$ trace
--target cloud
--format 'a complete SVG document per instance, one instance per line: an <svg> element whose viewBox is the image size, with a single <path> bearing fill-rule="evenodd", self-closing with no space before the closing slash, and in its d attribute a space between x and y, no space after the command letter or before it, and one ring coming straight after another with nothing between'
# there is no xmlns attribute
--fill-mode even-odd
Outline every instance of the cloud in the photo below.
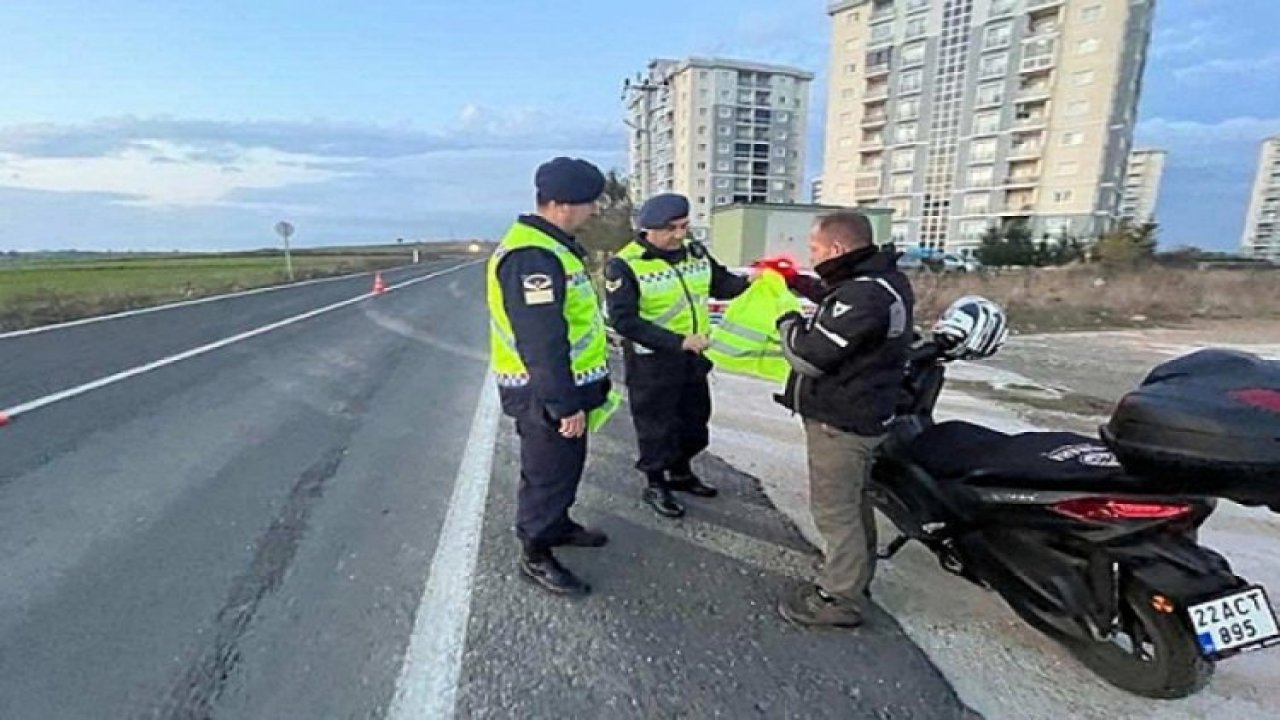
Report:
<svg viewBox="0 0 1280 720"><path fill-rule="evenodd" d="M1273 83L1280 74L1280 51L1256 57L1217 58L1193 65L1179 68L1173 70L1174 77L1181 82L1199 84L1205 84L1235 79L1263 79L1268 76L1274 78L1267 83Z"/></svg>
<svg viewBox="0 0 1280 720"><path fill-rule="evenodd" d="M227 162L244 149L266 149L281 153L326 158L391 158L467 149L571 149L581 151L610 149L622 141L620 127L615 121L566 118L539 108L519 108L501 111L468 104L452 126L439 130L425 130L412 127L324 121L224 121L191 119L119 117L72 125L37 124L0 127L0 151L27 157L64 158L100 157L123 151L139 143L161 141L198 149L207 154L193 159Z"/></svg>

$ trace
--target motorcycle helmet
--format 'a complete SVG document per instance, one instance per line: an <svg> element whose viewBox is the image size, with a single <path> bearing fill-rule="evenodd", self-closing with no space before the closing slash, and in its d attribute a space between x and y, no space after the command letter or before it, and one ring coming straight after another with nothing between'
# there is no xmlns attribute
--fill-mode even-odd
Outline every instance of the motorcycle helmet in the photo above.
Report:
<svg viewBox="0 0 1280 720"><path fill-rule="evenodd" d="M981 296L971 295L956 300L942 315L932 329L935 340L942 346L944 357L953 360L975 360L992 356L1003 346L1008 334L1008 325L1006 313L998 304Z"/></svg>

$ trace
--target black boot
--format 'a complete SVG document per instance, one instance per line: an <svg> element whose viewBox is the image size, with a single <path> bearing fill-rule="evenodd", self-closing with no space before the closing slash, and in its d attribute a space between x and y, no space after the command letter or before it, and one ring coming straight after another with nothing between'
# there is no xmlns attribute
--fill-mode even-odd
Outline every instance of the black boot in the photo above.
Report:
<svg viewBox="0 0 1280 720"><path fill-rule="evenodd" d="M572 530L553 543L554 546L563 546L596 548L605 546L609 540L607 534L601 531L580 526L575 526Z"/></svg>
<svg viewBox="0 0 1280 720"><path fill-rule="evenodd" d="M667 484L671 490L685 492L699 497L710 498L718 495L717 489L705 483L693 473L689 463L686 461L674 467L669 471L670 479Z"/></svg>
<svg viewBox="0 0 1280 720"><path fill-rule="evenodd" d="M523 575L546 590L555 594L569 596L582 596L590 593L590 586L565 567L561 565L548 548L526 544L519 566Z"/></svg>
<svg viewBox="0 0 1280 720"><path fill-rule="evenodd" d="M660 515L670 518L679 518L685 514L685 509L679 502L675 500L666 482L664 473L659 472L655 473L648 473L649 483L643 494L643 500Z"/></svg>

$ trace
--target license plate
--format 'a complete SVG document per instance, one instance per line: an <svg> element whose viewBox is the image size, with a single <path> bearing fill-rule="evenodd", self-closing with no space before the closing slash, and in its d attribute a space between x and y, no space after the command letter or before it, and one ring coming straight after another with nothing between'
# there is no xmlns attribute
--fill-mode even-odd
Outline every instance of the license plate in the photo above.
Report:
<svg viewBox="0 0 1280 720"><path fill-rule="evenodd" d="M1228 651L1240 651L1272 644L1280 640L1280 630L1277 626L1277 619L1263 588L1255 586L1239 592L1224 596L1192 606L1187 609L1204 656L1219 656Z"/></svg>

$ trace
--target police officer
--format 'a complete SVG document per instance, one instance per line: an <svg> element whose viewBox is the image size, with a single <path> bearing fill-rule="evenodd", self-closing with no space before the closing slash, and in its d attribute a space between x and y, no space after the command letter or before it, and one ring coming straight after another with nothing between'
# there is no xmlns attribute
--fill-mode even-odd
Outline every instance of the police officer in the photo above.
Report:
<svg viewBox="0 0 1280 720"><path fill-rule="evenodd" d="M579 526L567 514L575 499L587 453L587 413L605 404L610 388L607 367L607 341L599 301L586 268L586 252L571 233L591 218L604 187L604 177L595 166L583 160L558 157L540 166L536 171L537 213L520 216L500 243L488 266L488 301L491 318L491 352L504 412L514 418L520 440L521 474L518 492L516 532L524 550L518 567L524 575L547 590L564 595L589 594L590 586L558 562L551 549L557 546L601 547L608 541L604 533Z"/></svg>
<svg viewBox="0 0 1280 720"><path fill-rule="evenodd" d="M689 228L689 201L679 194L662 194L649 199L637 213L638 236L608 263L604 273L609 323L624 340L625 380L639 447L638 469L646 474L648 483L643 495L645 502L664 517L681 517L685 508L671 495L674 489L706 498L718 493L694 474L689 461L707 447L711 402L706 376L713 365L702 354L709 346L708 296L727 300L744 292L749 280L731 273L717 263L700 243L687 240Z"/></svg>

